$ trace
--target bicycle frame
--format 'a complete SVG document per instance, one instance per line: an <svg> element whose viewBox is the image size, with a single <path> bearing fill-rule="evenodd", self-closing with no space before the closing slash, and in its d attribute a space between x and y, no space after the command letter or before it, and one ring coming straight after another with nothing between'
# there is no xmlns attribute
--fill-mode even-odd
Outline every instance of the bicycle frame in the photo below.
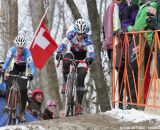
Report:
<svg viewBox="0 0 160 130"><path fill-rule="evenodd" d="M6 74L7 76L14 77L12 85L10 89L9 88L9 93L8 95L6 107L3 109L8 113L9 117L9 124L8 122L9 126L11 124L16 124L17 115L17 111L21 112L19 111L21 111L20 105L21 107L21 96L20 89L18 83L18 79L29 79L25 76L23 76L8 74ZM18 101L19 99L19 109L17 109Z"/></svg>
<svg viewBox="0 0 160 130"><path fill-rule="evenodd" d="M76 75L77 68L77 64L80 63L85 63L85 61L83 60L79 60L64 58L64 60L68 60L71 61L69 72L67 79L66 88L65 94L66 94L65 106L66 116L69 116L69 113L71 113L71 115L76 115L75 110L74 112L75 108L75 107L77 103L77 94L76 85L77 73Z"/></svg>

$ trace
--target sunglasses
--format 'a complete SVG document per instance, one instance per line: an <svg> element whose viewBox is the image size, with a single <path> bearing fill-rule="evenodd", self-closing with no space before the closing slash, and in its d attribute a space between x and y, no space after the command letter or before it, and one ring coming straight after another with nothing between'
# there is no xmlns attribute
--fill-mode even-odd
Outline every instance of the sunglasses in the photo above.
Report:
<svg viewBox="0 0 160 130"><path fill-rule="evenodd" d="M82 33L77 33L78 36L84 36L86 34Z"/></svg>
<svg viewBox="0 0 160 130"><path fill-rule="evenodd" d="M49 105L49 107L56 107L56 105Z"/></svg>
<svg viewBox="0 0 160 130"><path fill-rule="evenodd" d="M18 49L23 50L25 48L21 47L18 47Z"/></svg>

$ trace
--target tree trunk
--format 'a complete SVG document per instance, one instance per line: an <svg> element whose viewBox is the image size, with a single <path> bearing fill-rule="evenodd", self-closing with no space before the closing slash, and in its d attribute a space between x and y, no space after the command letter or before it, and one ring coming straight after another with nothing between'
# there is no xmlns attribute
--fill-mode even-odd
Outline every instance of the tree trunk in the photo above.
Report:
<svg viewBox="0 0 160 130"><path fill-rule="evenodd" d="M111 108L109 100L108 91L108 85L107 87L103 72L101 58L101 49L100 32L100 25L99 16L98 14L96 0L86 0L87 4L89 17L91 24L92 34L95 45L96 59L93 65L91 66L93 67L92 70L96 70L92 72L95 81L97 93L98 102L100 103L100 107L102 112L107 111L105 110L110 110Z"/></svg>
<svg viewBox="0 0 160 130"><path fill-rule="evenodd" d="M54 59L53 55L52 57L50 57L48 61L46 66L48 77L49 89L50 95L51 95L53 99L55 99L58 104L57 107L58 110L61 110L62 108L62 107L59 91L59 87L57 79L57 75L56 68L54 60ZM49 31L51 31L53 22L53 18L55 9L55 5L56 1L54 0L49 0L49 11L47 15L48 15L47 20Z"/></svg>
<svg viewBox="0 0 160 130"><path fill-rule="evenodd" d="M43 0L29 0L30 12L32 20L33 31L35 32L43 15L44 15L44 7Z"/></svg>
<svg viewBox="0 0 160 130"><path fill-rule="evenodd" d="M49 22L48 23L48 30L51 31L52 27L54 14L55 10L56 1L54 0L48 0L49 10L48 8L47 18Z"/></svg>
<svg viewBox="0 0 160 130"><path fill-rule="evenodd" d="M8 31L9 36L8 37L9 43L11 43L10 46L12 45L13 41L17 35L18 33L18 7L17 0L8 0L9 6L9 15L10 15L9 19L8 23L9 21L9 33Z"/></svg>
<svg viewBox="0 0 160 130"><path fill-rule="evenodd" d="M3 55L6 55L7 52L9 47L13 45L13 41L14 39L18 34L18 28L17 30L18 26L18 5L17 0L1 0L2 13L1 11L1 13L3 21L4 19L4 24L3 28L4 33L2 37L2 38L4 45L4 52L5 54Z"/></svg>
<svg viewBox="0 0 160 130"><path fill-rule="evenodd" d="M74 0L66 0L67 3L70 8L74 19L77 20L78 18L82 18L82 17L77 7L74 2Z"/></svg>
<svg viewBox="0 0 160 130"><path fill-rule="evenodd" d="M57 77L56 72L54 61L54 58L52 57L50 57L46 65L45 65L41 71L41 78L42 82L40 87L44 90L45 96L45 102L49 99L54 99L58 104L57 103L57 108L58 110L61 109L61 104L59 92ZM44 14L45 11L44 8L43 0L30 0L29 2L31 15L32 17L32 24L34 32L35 32L38 26L41 19ZM50 31L52 27L52 23L53 19L52 16L54 16L50 14L50 10L47 15L49 20L46 19L46 24L50 26L49 29ZM53 11L53 7L51 10Z"/></svg>

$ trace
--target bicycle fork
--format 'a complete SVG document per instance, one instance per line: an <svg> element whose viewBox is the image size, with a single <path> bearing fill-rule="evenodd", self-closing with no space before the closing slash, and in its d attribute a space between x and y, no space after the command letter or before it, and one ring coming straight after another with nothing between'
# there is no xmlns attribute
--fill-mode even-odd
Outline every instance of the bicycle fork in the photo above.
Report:
<svg viewBox="0 0 160 130"><path fill-rule="evenodd" d="M13 107L12 111L13 110L13 112L12 112L12 118L16 118L17 94L18 94L17 92L14 93L13 91L12 91L9 93L8 100L7 100L7 104L6 107L4 109L5 112L9 112L11 110L11 107ZM13 102L11 102L11 98L13 98ZM12 104L11 104L12 103ZM11 106L12 105L12 106Z"/></svg>

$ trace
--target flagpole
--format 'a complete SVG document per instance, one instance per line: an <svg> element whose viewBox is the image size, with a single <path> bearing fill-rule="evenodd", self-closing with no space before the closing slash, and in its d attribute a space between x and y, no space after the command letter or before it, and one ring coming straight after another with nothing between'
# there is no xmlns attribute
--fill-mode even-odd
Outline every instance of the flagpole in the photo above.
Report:
<svg viewBox="0 0 160 130"><path fill-rule="evenodd" d="M30 42L34 44L31 45L30 48L32 47L33 48L35 44L33 43L34 39L36 35L41 24L47 13L49 7L46 8L48 9L46 9L44 14L37 28L36 33L35 31L32 41Z"/></svg>

